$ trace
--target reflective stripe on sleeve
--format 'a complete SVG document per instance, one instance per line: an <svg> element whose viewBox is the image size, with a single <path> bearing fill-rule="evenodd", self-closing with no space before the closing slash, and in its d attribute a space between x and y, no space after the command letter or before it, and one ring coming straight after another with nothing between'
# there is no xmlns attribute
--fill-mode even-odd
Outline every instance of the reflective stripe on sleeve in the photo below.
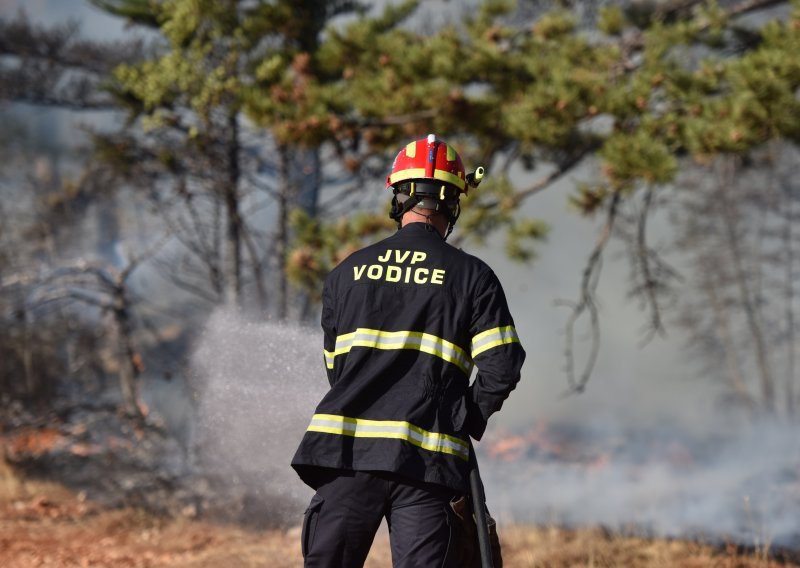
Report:
<svg viewBox="0 0 800 568"><path fill-rule="evenodd" d="M490 329L480 333L473 337L471 344L471 354L472 358L494 347L506 344L515 343L519 343L519 339L514 326L507 326Z"/></svg>
<svg viewBox="0 0 800 568"><path fill-rule="evenodd" d="M325 352L327 365L332 369L334 357L349 352L352 347L366 347L386 350L409 349L421 351L438 357L457 366L469 376L473 367L471 359L462 348L450 342L436 336L427 333L408 331L398 331L392 332L363 328L359 328L353 332L336 337L335 351L331 352Z"/></svg>
<svg viewBox="0 0 800 568"><path fill-rule="evenodd" d="M316 432L360 438L375 438L398 439L403 440L426 450L454 455L465 460L469 460L469 444L465 440L449 435L427 431L408 422L402 421L389 421L361 419L327 414L314 414L307 430L311 432Z"/></svg>

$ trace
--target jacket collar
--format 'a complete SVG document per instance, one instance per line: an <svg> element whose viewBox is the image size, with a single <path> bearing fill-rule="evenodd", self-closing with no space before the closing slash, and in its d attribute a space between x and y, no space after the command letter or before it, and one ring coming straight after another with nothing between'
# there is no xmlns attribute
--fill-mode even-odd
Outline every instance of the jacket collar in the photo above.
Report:
<svg viewBox="0 0 800 568"><path fill-rule="evenodd" d="M442 236L433 226L421 221L417 221L408 224L398 230L397 234L410 235L429 235L434 236L442 240L444 240Z"/></svg>

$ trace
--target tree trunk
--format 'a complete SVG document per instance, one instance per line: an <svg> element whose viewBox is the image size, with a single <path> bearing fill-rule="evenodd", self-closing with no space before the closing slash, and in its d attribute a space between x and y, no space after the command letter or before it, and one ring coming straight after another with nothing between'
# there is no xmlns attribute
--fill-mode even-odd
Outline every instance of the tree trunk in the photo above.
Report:
<svg viewBox="0 0 800 568"><path fill-rule="evenodd" d="M124 282L118 282L114 292L114 304L113 315L117 329L120 372L119 376L124 408L127 414L140 419L144 418L138 392L138 378L141 368L140 356L134 348L130 318L130 306L127 296Z"/></svg>
<svg viewBox="0 0 800 568"><path fill-rule="evenodd" d="M263 317L267 314L268 306L268 296L264 279L263 264L258 253L258 249L253 241L252 236L248 231L246 226L242 225L242 240L249 257L251 265L256 288L257 301L260 313Z"/></svg>
<svg viewBox="0 0 800 568"><path fill-rule="evenodd" d="M739 240L735 227L735 207L732 194L736 168L735 164L728 164L728 174L720 183L720 201L722 216L727 238L726 240L733 263L735 280L746 316L749 332L752 338L761 388L762 403L764 410L771 414L775 411L774 381L770 371L767 350L758 306L754 302L747 280L747 275L744 267L743 252L739 245Z"/></svg>
<svg viewBox="0 0 800 568"><path fill-rule="evenodd" d="M30 317L27 309L23 306L19 319L22 329L21 356L27 394L32 397L37 395L39 386L36 376L33 369L33 362L32 343Z"/></svg>
<svg viewBox="0 0 800 568"><path fill-rule="evenodd" d="M782 193L785 201L783 245L784 245L785 261L785 304L787 336L787 363L785 387L785 402L787 415L790 420L794 418L795 410L794 378L795 370L795 329L793 304L794 300L793 285L794 287L793 244L794 235L793 230L794 217L793 212L793 199L791 193L791 189L786 187Z"/></svg>
<svg viewBox="0 0 800 568"><path fill-rule="evenodd" d="M280 145L279 150L280 163L279 168L280 182L278 200L278 230L276 240L276 247L278 272L277 318L282 321L288 318L288 281L286 271L288 257L289 239L289 226L288 222L290 199L292 191L291 170L291 160L288 146Z"/></svg>
<svg viewBox="0 0 800 568"><path fill-rule="evenodd" d="M231 111L228 118L228 130L229 138L227 148L227 168L224 189L224 199L226 210L225 262L225 273L224 304L241 306L242 281L241 260L241 242L242 238L239 190L239 181L240 175L239 160L240 148L238 118L236 111Z"/></svg>
<svg viewBox="0 0 800 568"><path fill-rule="evenodd" d="M728 381L736 396L747 408L751 413L755 411L757 406L747 388L738 358L727 310L720 300L716 286L710 279L705 279L704 288L707 295L713 312L716 325L716 332L722 344L727 371Z"/></svg>

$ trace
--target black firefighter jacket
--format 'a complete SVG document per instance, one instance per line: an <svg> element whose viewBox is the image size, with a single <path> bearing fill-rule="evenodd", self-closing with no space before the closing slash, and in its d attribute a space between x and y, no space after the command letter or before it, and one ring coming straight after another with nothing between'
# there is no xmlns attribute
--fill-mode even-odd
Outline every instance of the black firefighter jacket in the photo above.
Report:
<svg viewBox="0 0 800 568"><path fill-rule="evenodd" d="M314 488L317 467L393 472L412 479L440 484L461 492L467 490L470 446L468 436L480 440L490 415L499 409L518 381L525 354L520 344L501 285L492 270L482 261L449 245L425 223L411 223L387 239L352 254L331 272L324 284L321 322L324 332L324 358L331 387L318 406L291 464L303 480ZM469 380L474 364L479 369L471 387Z"/></svg>

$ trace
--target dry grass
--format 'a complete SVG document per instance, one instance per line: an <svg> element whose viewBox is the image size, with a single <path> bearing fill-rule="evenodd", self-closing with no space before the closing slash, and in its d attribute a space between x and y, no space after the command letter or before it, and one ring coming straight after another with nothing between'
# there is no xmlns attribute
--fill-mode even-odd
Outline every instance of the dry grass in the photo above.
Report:
<svg viewBox="0 0 800 568"><path fill-rule="evenodd" d="M21 480L0 460L0 566L5 568L54 567L131 567L238 568L255 567L288 568L302 565L299 543L299 529L261 532L189 519L161 519L134 509L104 510L71 493L57 484ZM506 567L566 568L571 567L675 567L764 568L798 564L780 564L761 555L740 555L734 548L722 550L690 542L625 537L598 529L571 531L555 528L511 526L500 528ZM391 566L387 534L380 533L367 562L368 568Z"/></svg>
<svg viewBox="0 0 800 568"><path fill-rule="evenodd" d="M506 566L515 568L608 567L670 567L693 568L706 567L729 568L764 568L782 566L794 566L798 564L783 564L771 559L767 555L751 554L740 554L735 546L720 548L688 541L644 538L624 536L600 529L567 530L555 527L543 528L513 526L502 529L501 536Z"/></svg>

